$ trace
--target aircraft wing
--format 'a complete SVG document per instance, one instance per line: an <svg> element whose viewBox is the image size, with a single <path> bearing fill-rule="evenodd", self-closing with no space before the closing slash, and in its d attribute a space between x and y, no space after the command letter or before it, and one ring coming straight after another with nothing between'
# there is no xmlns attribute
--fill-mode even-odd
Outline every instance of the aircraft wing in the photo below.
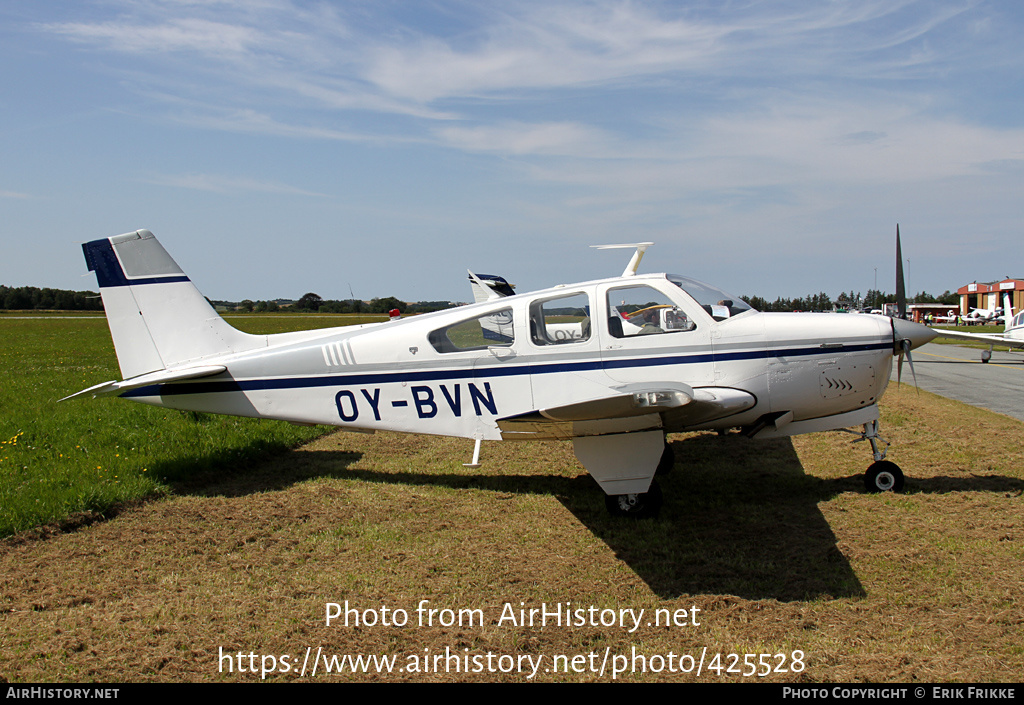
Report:
<svg viewBox="0 0 1024 705"><path fill-rule="evenodd" d="M127 380L119 381L114 380L98 384L68 396L58 401L64 401L87 395L97 397L118 395L132 389L155 384L163 384L185 380L210 376L226 371L226 367L222 365L203 365L171 370L162 370L137 376Z"/></svg>
<svg viewBox="0 0 1024 705"><path fill-rule="evenodd" d="M938 337L943 337L966 340L970 341L983 342L996 345L1004 345L1012 347L1024 347L1024 339L1007 337L1003 334L978 334L959 331L952 331L938 328L934 329L938 333Z"/></svg>
<svg viewBox="0 0 1024 705"><path fill-rule="evenodd" d="M756 397L742 390L720 387L693 388L679 382L654 382L609 388L608 394L555 407L546 408L497 420L504 438L569 438L577 436L636 430L657 420L657 425L672 431L732 415L756 405Z"/></svg>

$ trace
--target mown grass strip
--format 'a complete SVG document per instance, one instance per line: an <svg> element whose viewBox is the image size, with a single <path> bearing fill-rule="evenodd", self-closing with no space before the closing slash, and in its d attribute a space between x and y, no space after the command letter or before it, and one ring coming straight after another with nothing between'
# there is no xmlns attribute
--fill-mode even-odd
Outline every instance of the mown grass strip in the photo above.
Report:
<svg viewBox="0 0 1024 705"><path fill-rule="evenodd" d="M173 486L199 473L228 472L268 454L285 450L324 433L326 427L299 427L283 422L188 413L130 403L120 399L80 399L58 404L57 400L85 387L120 376L105 318L42 318L2 317L0 325L0 536L67 519L84 512L107 513L116 506L172 491ZM268 333L379 321L381 316L277 317L239 317L231 322L247 332Z"/></svg>

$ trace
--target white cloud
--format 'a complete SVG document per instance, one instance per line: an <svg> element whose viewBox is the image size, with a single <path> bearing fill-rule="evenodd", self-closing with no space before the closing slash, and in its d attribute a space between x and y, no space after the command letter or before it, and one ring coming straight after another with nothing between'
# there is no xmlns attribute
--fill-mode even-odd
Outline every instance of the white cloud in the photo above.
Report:
<svg viewBox="0 0 1024 705"><path fill-rule="evenodd" d="M395 143L403 141L413 142L413 138L404 139L400 138L376 136L367 132L349 131L314 125L289 123L280 121L269 115L248 109L226 110L216 106L191 103L169 117L173 121L198 128L232 132L279 136L284 137L352 142L382 142Z"/></svg>
<svg viewBox="0 0 1024 705"><path fill-rule="evenodd" d="M543 7L537 11L520 11L516 16L498 15L479 32L481 39L464 48L442 38L428 36L400 45L382 45L369 53L366 77L389 94L423 102L455 97L482 96L505 91L551 89L611 82L668 71L694 70L707 65L717 42L729 29L682 20L667 20L656 17L641 6L620 4L606 9L595 6Z"/></svg>
<svg viewBox="0 0 1024 705"><path fill-rule="evenodd" d="M428 21L411 26L398 8L394 17L318 5L314 10L292 3L123 3L124 13L116 19L43 24L40 29L109 51L172 61L167 67L180 77L194 72L206 82L217 79L295 96L322 106L416 115L430 119L450 119L451 114L426 107L441 101L486 97L506 101L523 92L607 86L626 88L640 81L706 80L713 76L735 79L776 76L781 67L789 77L885 73L890 76L901 66L919 68L933 55L918 45L896 57L887 50L911 44L964 9L959 3L922 5L908 2L756 4L739 11L627 2L596 4L582 2L555 4L527 2L504 3L500 8L472 6L464 32L444 31ZM893 22L909 4L918 11L900 23Z"/></svg>
<svg viewBox="0 0 1024 705"><path fill-rule="evenodd" d="M144 179L145 183L226 194L231 193L266 193L320 197L324 198L325 194L309 191L276 182L255 180L243 177L235 177L223 175L195 173L178 175L153 175Z"/></svg>
<svg viewBox="0 0 1024 705"><path fill-rule="evenodd" d="M919 69L932 54L922 54L919 48L900 57L881 55L884 51L907 45L963 11L961 4L929 7L902 24L888 25L910 2L798 4L775 3L755 4L734 12L709 10L703 13L679 7L620 2L600 5L577 3L556 5L517 3L503 13L494 12L468 39L455 40L432 35L416 36L402 43L369 46L366 78L389 94L420 102L515 92L605 85L618 86L650 79L687 79L777 77L781 67L789 78L854 73L862 78L879 72L894 77L899 67Z"/></svg>
<svg viewBox="0 0 1024 705"><path fill-rule="evenodd" d="M260 46L267 38L261 33L253 28L195 18L172 18L160 24L147 24L123 21L96 23L57 23L45 25L44 29L79 41L100 44L111 50L130 53L158 53L189 51L201 54L224 57L245 55Z"/></svg>
<svg viewBox="0 0 1024 705"><path fill-rule="evenodd" d="M609 153L607 146L612 137L604 131L580 123L561 122L532 124L524 123L508 123L492 126L468 127L446 127L436 131L445 144L462 150L517 155L539 155L596 156Z"/></svg>
<svg viewBox="0 0 1024 705"><path fill-rule="evenodd" d="M627 160L626 164L567 169L582 183L613 170L666 191L666 173L681 176L670 183L745 187L831 173L838 180L931 178L970 172L976 163L1019 157L1020 134L970 125L967 120L931 114L941 100L901 90L896 78L950 69L937 48L923 40L975 6L969 2L755 3L739 9L634 2L553 4L528 0L492 5L457 6L458 22L444 24L450 6L422 7L415 25L395 6L372 10L279 1L210 3L122 0L118 18L40 25L44 30L115 53L140 56L131 67L144 94L180 107L166 117L201 128L336 141L434 142L453 149L503 155ZM984 13L975 12L963 30L975 41L993 28ZM590 99L585 108L572 107L573 92ZM862 85L882 74L889 84ZM391 122L376 121L362 113L386 115ZM545 115L535 115L532 106L545 106Z"/></svg>

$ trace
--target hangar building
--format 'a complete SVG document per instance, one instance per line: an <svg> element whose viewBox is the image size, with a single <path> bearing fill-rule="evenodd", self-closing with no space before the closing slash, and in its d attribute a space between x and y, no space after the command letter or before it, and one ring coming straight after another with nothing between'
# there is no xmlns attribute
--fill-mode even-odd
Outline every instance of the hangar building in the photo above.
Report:
<svg viewBox="0 0 1024 705"><path fill-rule="evenodd" d="M1020 311L1024 305L1024 279L1008 278L1001 281L985 283L974 282L961 287L956 291L960 298L960 315L967 315L973 309L994 309L1002 306L1003 293L1009 293L1011 297L1011 304L1015 312Z"/></svg>

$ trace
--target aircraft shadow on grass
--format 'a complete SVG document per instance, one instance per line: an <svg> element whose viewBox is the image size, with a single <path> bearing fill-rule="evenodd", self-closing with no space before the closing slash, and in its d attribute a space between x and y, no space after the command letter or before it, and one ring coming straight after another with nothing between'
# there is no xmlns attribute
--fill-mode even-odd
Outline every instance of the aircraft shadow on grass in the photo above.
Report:
<svg viewBox="0 0 1024 705"><path fill-rule="evenodd" d="M753 442L708 434L672 441L677 461L672 472L661 478L666 501L657 520L634 520L608 516L590 478L581 470L579 477L489 474L468 469L457 474L391 473L357 468L363 453L352 451L327 451L289 454L285 460L267 461L228 478L222 476L176 488L192 494L239 496L284 488L312 478L328 477L386 484L474 489L497 492L554 496L660 596L669 599L688 594L728 594L750 599L774 599L786 601L863 596L867 595L818 505L844 493L864 493L861 474L822 480L806 474L789 439ZM908 479L906 493L944 493L956 491L1024 492L1024 481L1000 476L989 477Z"/></svg>
<svg viewBox="0 0 1024 705"><path fill-rule="evenodd" d="M165 480L177 495L240 497L263 492L284 490L296 484L312 479L330 477L342 479L352 478L353 472L349 466L360 461L364 454L358 451L339 451L312 453L302 453L287 451L265 459L238 461L232 459L229 452L207 459L212 469L192 473L182 472L182 461L174 461L165 468L159 464L154 467L156 476L163 477L170 475L172 479Z"/></svg>

